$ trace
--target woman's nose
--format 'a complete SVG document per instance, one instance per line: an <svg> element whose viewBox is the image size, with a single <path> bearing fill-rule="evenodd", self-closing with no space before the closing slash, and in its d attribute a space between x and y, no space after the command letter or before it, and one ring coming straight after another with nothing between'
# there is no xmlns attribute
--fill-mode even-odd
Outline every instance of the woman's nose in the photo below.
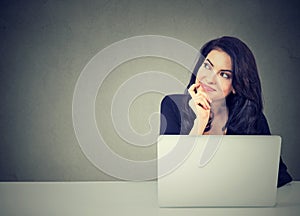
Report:
<svg viewBox="0 0 300 216"><path fill-rule="evenodd" d="M211 84L215 84L217 82L217 78L216 74L212 69L208 74L207 72L206 79L207 83Z"/></svg>

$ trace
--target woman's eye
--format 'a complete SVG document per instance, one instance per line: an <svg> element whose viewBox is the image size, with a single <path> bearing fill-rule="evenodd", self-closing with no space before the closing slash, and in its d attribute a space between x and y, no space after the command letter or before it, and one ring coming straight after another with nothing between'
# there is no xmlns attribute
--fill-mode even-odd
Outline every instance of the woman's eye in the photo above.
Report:
<svg viewBox="0 0 300 216"><path fill-rule="evenodd" d="M210 70L211 68L211 66L207 63L206 62L203 64L205 69Z"/></svg>
<svg viewBox="0 0 300 216"><path fill-rule="evenodd" d="M220 73L221 77L222 77L226 79L231 79L231 75L224 72L222 72Z"/></svg>

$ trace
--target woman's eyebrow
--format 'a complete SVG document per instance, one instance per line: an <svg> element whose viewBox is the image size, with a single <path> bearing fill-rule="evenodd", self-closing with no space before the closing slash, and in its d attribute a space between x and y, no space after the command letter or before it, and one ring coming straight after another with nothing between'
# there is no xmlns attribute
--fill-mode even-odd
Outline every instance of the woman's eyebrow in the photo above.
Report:
<svg viewBox="0 0 300 216"><path fill-rule="evenodd" d="M212 65L210 66L213 66L214 68L214 66L211 61L207 58L206 60Z"/></svg>
<svg viewBox="0 0 300 216"><path fill-rule="evenodd" d="M225 72L225 71L233 73L233 71L228 69L222 69L219 71ZM213 63L207 58L206 60L210 63L212 67L214 67Z"/></svg>
<svg viewBox="0 0 300 216"><path fill-rule="evenodd" d="M223 72L228 72L233 73L233 71L231 70L219 70Z"/></svg>

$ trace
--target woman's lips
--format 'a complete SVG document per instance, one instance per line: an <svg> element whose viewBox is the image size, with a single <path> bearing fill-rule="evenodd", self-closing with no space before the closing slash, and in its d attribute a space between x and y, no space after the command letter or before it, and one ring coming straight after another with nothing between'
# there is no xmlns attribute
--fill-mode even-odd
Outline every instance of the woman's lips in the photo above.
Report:
<svg viewBox="0 0 300 216"><path fill-rule="evenodd" d="M201 83L202 88L207 92L212 92L217 91L215 89L205 84Z"/></svg>

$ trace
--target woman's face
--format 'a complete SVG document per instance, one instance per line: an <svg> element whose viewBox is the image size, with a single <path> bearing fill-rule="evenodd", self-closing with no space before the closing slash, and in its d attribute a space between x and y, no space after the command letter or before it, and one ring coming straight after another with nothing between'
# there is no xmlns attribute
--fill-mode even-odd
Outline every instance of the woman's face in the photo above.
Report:
<svg viewBox="0 0 300 216"><path fill-rule="evenodd" d="M232 69L232 64L230 56L225 52L219 49L215 49L210 52L197 72L197 76L196 83L200 83L204 90L212 100L216 100L224 98L230 94L233 90L232 83L232 78L233 74Z"/></svg>

